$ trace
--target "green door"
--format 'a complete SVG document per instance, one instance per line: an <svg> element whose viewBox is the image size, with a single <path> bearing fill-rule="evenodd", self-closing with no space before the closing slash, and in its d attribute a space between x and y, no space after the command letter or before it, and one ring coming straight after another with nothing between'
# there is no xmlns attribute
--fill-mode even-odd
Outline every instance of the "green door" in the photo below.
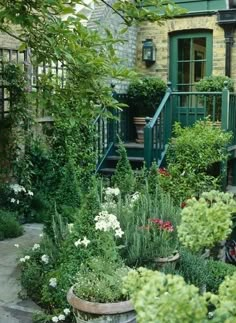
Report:
<svg viewBox="0 0 236 323"><path fill-rule="evenodd" d="M195 33L179 34L171 37L170 42L170 78L172 85L173 90L180 91L194 91L194 83L198 81L205 76L210 76L212 72L212 32L206 33L201 32L199 33Z"/></svg>
<svg viewBox="0 0 236 323"><path fill-rule="evenodd" d="M184 92L194 92L196 83L205 76L210 76L212 72L212 32L199 32L191 33L187 33L176 34L170 37L170 79L172 83L172 87L173 91ZM181 97L175 105L176 109L175 114L179 118L173 118L185 124L184 120L186 120L186 114L188 114L188 124L192 124L198 119L203 118L206 112L203 107L199 107L198 104L193 96L182 95Z"/></svg>

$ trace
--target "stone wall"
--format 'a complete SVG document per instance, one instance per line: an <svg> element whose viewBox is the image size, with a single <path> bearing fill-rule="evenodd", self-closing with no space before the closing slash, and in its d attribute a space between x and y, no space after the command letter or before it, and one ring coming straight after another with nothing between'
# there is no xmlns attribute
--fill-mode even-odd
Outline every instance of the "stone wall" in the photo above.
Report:
<svg viewBox="0 0 236 323"><path fill-rule="evenodd" d="M119 35L119 32L125 27L124 22L121 17L113 12L113 10L103 3L101 2L96 4L89 21L87 25L90 29L94 30L98 30L100 33L104 33L104 28L108 28L112 32L113 36L123 40L123 42L117 43L115 46L117 55L122 61L122 65L129 68L134 68L136 61L136 55L137 33L137 27L134 26L130 27L124 35ZM112 81L116 86L115 88L117 92L124 93L127 89L128 83L124 81L112 80ZM106 2L111 5L115 0L111 0Z"/></svg>
<svg viewBox="0 0 236 323"><path fill-rule="evenodd" d="M201 28L207 29L213 32L213 75L225 75L225 47L224 30L217 24L216 15L202 16L176 18L165 22L160 26L154 23L145 23L141 25L138 32L137 45L137 52L136 63L139 71L146 74L158 76L167 81L169 78L169 61L170 57L169 52L169 40L172 32L185 31L189 30L196 31ZM156 63L149 67L146 67L144 62L142 62L142 41L149 38L153 39L157 50L156 57ZM232 51L232 77L236 79L236 43Z"/></svg>

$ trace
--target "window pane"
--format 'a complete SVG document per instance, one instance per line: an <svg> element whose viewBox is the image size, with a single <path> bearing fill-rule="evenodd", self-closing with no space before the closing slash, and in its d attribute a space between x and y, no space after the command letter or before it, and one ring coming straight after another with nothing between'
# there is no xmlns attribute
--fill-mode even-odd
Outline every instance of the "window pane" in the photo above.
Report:
<svg viewBox="0 0 236 323"><path fill-rule="evenodd" d="M194 38L193 41L193 56L194 60L205 60L206 58L206 38Z"/></svg>
<svg viewBox="0 0 236 323"><path fill-rule="evenodd" d="M182 62L178 63L178 83L190 83L190 63L188 62Z"/></svg>
<svg viewBox="0 0 236 323"><path fill-rule="evenodd" d="M190 48L191 40L190 38L188 39L179 39L178 42L178 60L189 60L190 58Z"/></svg>
<svg viewBox="0 0 236 323"><path fill-rule="evenodd" d="M206 66L205 62L197 62L197 60L194 64L194 82L198 82L201 79L206 75Z"/></svg>

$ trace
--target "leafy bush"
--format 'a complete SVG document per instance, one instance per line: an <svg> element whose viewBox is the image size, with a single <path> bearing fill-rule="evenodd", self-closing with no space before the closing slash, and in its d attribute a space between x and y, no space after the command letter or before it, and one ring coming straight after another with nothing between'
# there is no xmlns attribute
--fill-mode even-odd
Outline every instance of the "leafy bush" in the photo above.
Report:
<svg viewBox="0 0 236 323"><path fill-rule="evenodd" d="M196 83L196 90L202 92L221 92L225 86L224 84L225 80L227 83L227 87L231 93L234 89L234 84L232 79L226 76L207 76L209 77L204 77L203 79ZM210 116L215 117L215 120L221 120L221 109L222 99L221 95L215 98L215 116L212 116L213 110L213 102L214 104L213 96L208 96L206 100L207 111L207 115L212 115Z"/></svg>
<svg viewBox="0 0 236 323"><path fill-rule="evenodd" d="M221 261L217 261L210 259L205 259L200 255L191 253L189 250L181 248L180 253L180 259L178 263L175 273L180 275L184 277L185 281L190 284L194 284L196 286L201 290L208 290L206 291L217 293L220 285L223 281L226 276L230 276L236 271L236 267L232 265L227 264Z"/></svg>
<svg viewBox="0 0 236 323"><path fill-rule="evenodd" d="M135 110L134 115L144 117L147 116L153 116L156 106L160 103L163 96L165 92L167 87L165 82L161 79L156 77L144 77L146 78L136 80L130 83L127 94L128 98L129 105Z"/></svg>
<svg viewBox="0 0 236 323"><path fill-rule="evenodd" d="M137 313L137 321L140 323L154 323L158 322L167 323L192 322L201 323L205 321L207 313L207 304L205 298L199 295L198 287L186 284L182 277L175 275L166 275L160 272L148 270L140 267L137 271L130 271L127 277L124 281L124 291L131 295L131 300Z"/></svg>
<svg viewBox="0 0 236 323"><path fill-rule="evenodd" d="M226 239L232 231L232 213L236 208L236 202L233 197L233 194L216 191L203 192L199 199L193 198L187 200L186 205L182 210L181 215L182 216L181 223L178 228L178 236L180 241L184 246L189 248L194 251L198 251L204 248L212 248L216 243Z"/></svg>
<svg viewBox="0 0 236 323"><path fill-rule="evenodd" d="M192 196L199 196L203 191L207 191L219 188L220 179L220 175L215 177L209 174L208 170L212 165L226 161L228 157L227 149L226 148L232 137L230 133L227 133L216 127L207 119L203 121L198 121L191 127L182 128L179 123L175 124L173 132L174 136L171 140L167 153L168 173L164 175L160 174L159 181L164 190L169 191L170 193L177 203L179 203Z"/></svg>
<svg viewBox="0 0 236 323"><path fill-rule="evenodd" d="M23 230L17 219L17 217L16 213L10 212L11 211L0 210L0 240L17 237L23 234Z"/></svg>

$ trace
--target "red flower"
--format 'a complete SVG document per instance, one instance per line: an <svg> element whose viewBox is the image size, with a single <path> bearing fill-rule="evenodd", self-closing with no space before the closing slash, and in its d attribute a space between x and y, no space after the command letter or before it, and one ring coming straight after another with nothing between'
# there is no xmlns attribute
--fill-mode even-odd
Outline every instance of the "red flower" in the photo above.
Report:
<svg viewBox="0 0 236 323"><path fill-rule="evenodd" d="M170 176L170 173L165 169L167 168L159 168L158 171L159 174L165 176Z"/></svg>
<svg viewBox="0 0 236 323"><path fill-rule="evenodd" d="M229 252L231 256L235 256L236 254L236 250L235 249L231 249Z"/></svg>
<svg viewBox="0 0 236 323"><path fill-rule="evenodd" d="M157 226L160 230L164 230L169 232L173 232L174 230L174 228L170 221L164 221L160 219L150 219L151 222L157 225Z"/></svg>
<svg viewBox="0 0 236 323"><path fill-rule="evenodd" d="M182 202L181 205L182 210L187 204L186 202Z"/></svg>

